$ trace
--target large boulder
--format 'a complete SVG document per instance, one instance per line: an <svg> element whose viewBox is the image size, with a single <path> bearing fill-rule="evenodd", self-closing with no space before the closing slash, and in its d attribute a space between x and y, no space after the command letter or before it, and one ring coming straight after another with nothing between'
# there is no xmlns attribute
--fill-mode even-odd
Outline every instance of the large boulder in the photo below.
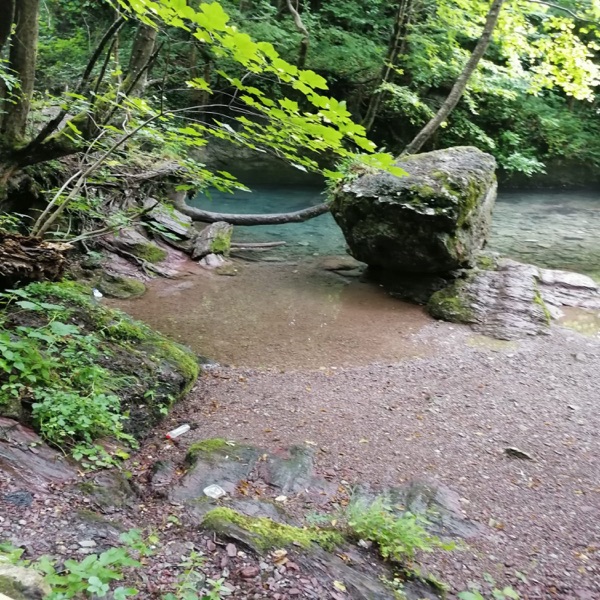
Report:
<svg viewBox="0 0 600 600"><path fill-rule="evenodd" d="M493 157L473 147L456 147L402 158L395 165L406 171L407 176L399 177L386 172L368 173L343 184L335 194L331 207L334 218L343 231L352 256L372 267L400 273L440 274L473 265L478 252L484 246L488 236L497 187L495 172L496 163Z"/></svg>

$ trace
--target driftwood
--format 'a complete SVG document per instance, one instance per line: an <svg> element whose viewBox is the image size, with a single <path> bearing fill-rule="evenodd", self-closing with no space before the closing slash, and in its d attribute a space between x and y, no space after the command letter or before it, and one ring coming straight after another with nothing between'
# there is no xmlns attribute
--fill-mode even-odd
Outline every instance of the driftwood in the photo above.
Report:
<svg viewBox="0 0 600 600"><path fill-rule="evenodd" d="M5 233L0 232L0 289L8 289L18 284L26 284L30 282L48 280L55 281L63 275L66 265L65 253L72 247L65 243L56 243L45 241L39 238L28 237L17 234Z"/></svg>
<svg viewBox="0 0 600 600"><path fill-rule="evenodd" d="M329 212L330 209L329 204L325 203L297 211L286 213L262 214L239 214L217 213L204 210L189 206L185 200L185 192L177 192L169 194L175 208L189 217L194 221L209 223L224 222L234 225L248 226L276 224L296 223L303 222Z"/></svg>

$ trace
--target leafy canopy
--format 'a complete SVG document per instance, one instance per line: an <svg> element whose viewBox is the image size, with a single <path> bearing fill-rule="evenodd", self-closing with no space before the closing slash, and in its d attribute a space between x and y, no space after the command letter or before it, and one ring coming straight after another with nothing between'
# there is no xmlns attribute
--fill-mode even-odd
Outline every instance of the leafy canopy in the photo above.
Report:
<svg viewBox="0 0 600 600"><path fill-rule="evenodd" d="M220 69L218 74L235 90L229 108L235 115L210 124L190 122L178 131L198 146L206 144L208 135L255 149L269 150L288 160L301 169L320 170L314 155L329 153L341 159L351 157L358 151L369 154L369 163L402 175L402 170L393 168L393 156L383 153L375 153L375 144L367 138L365 128L354 122L345 102L323 94L328 88L326 80L314 71L300 69L282 58L271 43L254 41L249 35L230 23L229 15L218 2L202 3L196 11L184 0L116 0L125 12L154 27L163 24L186 31L217 58L233 61L244 75L238 77ZM271 80L286 90L287 96L274 100L250 82L259 78ZM197 77L187 82L190 87L212 94L211 83L202 77ZM340 177L338 172L323 170L328 177Z"/></svg>

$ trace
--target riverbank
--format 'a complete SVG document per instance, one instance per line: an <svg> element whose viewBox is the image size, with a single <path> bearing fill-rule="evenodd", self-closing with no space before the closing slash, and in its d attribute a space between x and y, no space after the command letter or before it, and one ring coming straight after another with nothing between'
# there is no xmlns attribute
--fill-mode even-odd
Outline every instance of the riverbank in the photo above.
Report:
<svg viewBox="0 0 600 600"><path fill-rule="evenodd" d="M512 585L525 600L569 599L592 600L600 595L600 573L598 566L600 508L598 482L600 448L596 366L600 357L600 339L555 327L551 335L514 342L498 342L474 334L466 327L431 322L414 334L414 341L429 349L428 355L359 366L258 370L246 367L210 367L186 400L146 439L140 451L125 464L123 474L104 472L84 478L76 486L56 484L31 494L7 482L1 501L0 536L25 549L27 558L47 554L80 557L118 545L119 532L144 523L161 541L144 561L144 577L130 573L126 582L139 588L144 599L169 590L185 572L180 561L191 552L203 553L201 571L208 577L222 580L232 598L348 598L334 586L335 574L315 580L313 571L301 565L301 555L291 546L288 568L273 554L258 556L238 544L232 549L226 540L197 527L196 505L184 503L172 492L186 485L186 452L198 441L221 437L242 448L249 444L275 456L295 444L314 454L315 472L337 490L350 490L357 483L377 489L423 479L441 488L453 504L455 513L478 531L454 551L418 556L424 571L449 584L455 592L489 574L501 585ZM309 517L340 509L338 499L315 505L300 487L287 492L284 501ZM233 502L263 501L280 493L253 480L232 489ZM192 429L174 444L164 441L165 431L183 423L189 423ZM373 321L361 320L365 335ZM516 448L524 454L510 454L508 448Z"/></svg>
<svg viewBox="0 0 600 600"><path fill-rule="evenodd" d="M600 359L600 340L558 328L549 336L502 344L473 334L466 328L439 323L426 326L415 337L432 351L429 357L350 368L286 372L243 369L214 369L171 417L173 425L187 419L197 428L185 446L197 439L217 436L257 445L272 451L295 444L318 449L316 456L320 471L334 473L335 480L384 486L424 477L448 486L457 493L464 516L482 526L482 534L469 541L465 550L425 558L426 567L457 590L488 573L499 581L512 584L526 599L573 598L589 600L600 596L600 571L598 567L600 507L598 481L600 458L597 364ZM511 458L505 450L515 446L531 458Z"/></svg>

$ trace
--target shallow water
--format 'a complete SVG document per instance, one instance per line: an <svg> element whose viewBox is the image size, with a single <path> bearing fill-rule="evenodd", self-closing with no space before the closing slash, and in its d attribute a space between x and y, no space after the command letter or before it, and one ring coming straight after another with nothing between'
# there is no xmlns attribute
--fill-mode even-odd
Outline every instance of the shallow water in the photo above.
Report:
<svg viewBox="0 0 600 600"><path fill-rule="evenodd" d="M489 248L514 259L550 268L564 269L589 274L600 279L600 193L595 191L500 192L496 206ZM283 225L236 228L235 239L241 241L287 241L287 246L273 253L277 256L343 254L345 250L344 238L330 214L303 223ZM283 212L297 210L323 201L323 196L317 188L292 188L263 186L250 193L228 194L214 194L211 199L199 197L194 202L197 206L223 212L256 213Z"/></svg>
<svg viewBox="0 0 600 600"><path fill-rule="evenodd" d="M392 299L379 286L324 271L320 263L322 256L345 254L344 238L329 214L304 223L276 226L236 227L234 236L237 241L287 241L287 246L266 252L251 252L249 257L260 258L261 262L236 262L238 276L227 277L195 267L196 273L181 280L154 280L142 299L113 302L131 314L210 359L240 366L290 369L364 365L376 362L397 362L405 358L430 354L431 349L417 333L432 320L422 308ZM600 199L597 194L585 192L528 193L501 193L495 212L490 248L516 259L554 268L563 268L600 276ZM300 209L323 200L316 188L264 187L254 193L198 199L196 205L223 212L283 212ZM569 311L563 321L564 325L591 335L598 335L598 316Z"/></svg>
<svg viewBox="0 0 600 600"><path fill-rule="evenodd" d="M306 260L299 264L237 263L238 276L223 276L198 268L198 273L179 281L155 280L141 299L110 302L169 336L187 345L199 354L222 363L253 367L272 367L286 369L361 365L376 362L396 362L404 358L427 354L427 347L412 336L432 320L421 308L395 300L377 286L323 271L315 260Z"/></svg>

